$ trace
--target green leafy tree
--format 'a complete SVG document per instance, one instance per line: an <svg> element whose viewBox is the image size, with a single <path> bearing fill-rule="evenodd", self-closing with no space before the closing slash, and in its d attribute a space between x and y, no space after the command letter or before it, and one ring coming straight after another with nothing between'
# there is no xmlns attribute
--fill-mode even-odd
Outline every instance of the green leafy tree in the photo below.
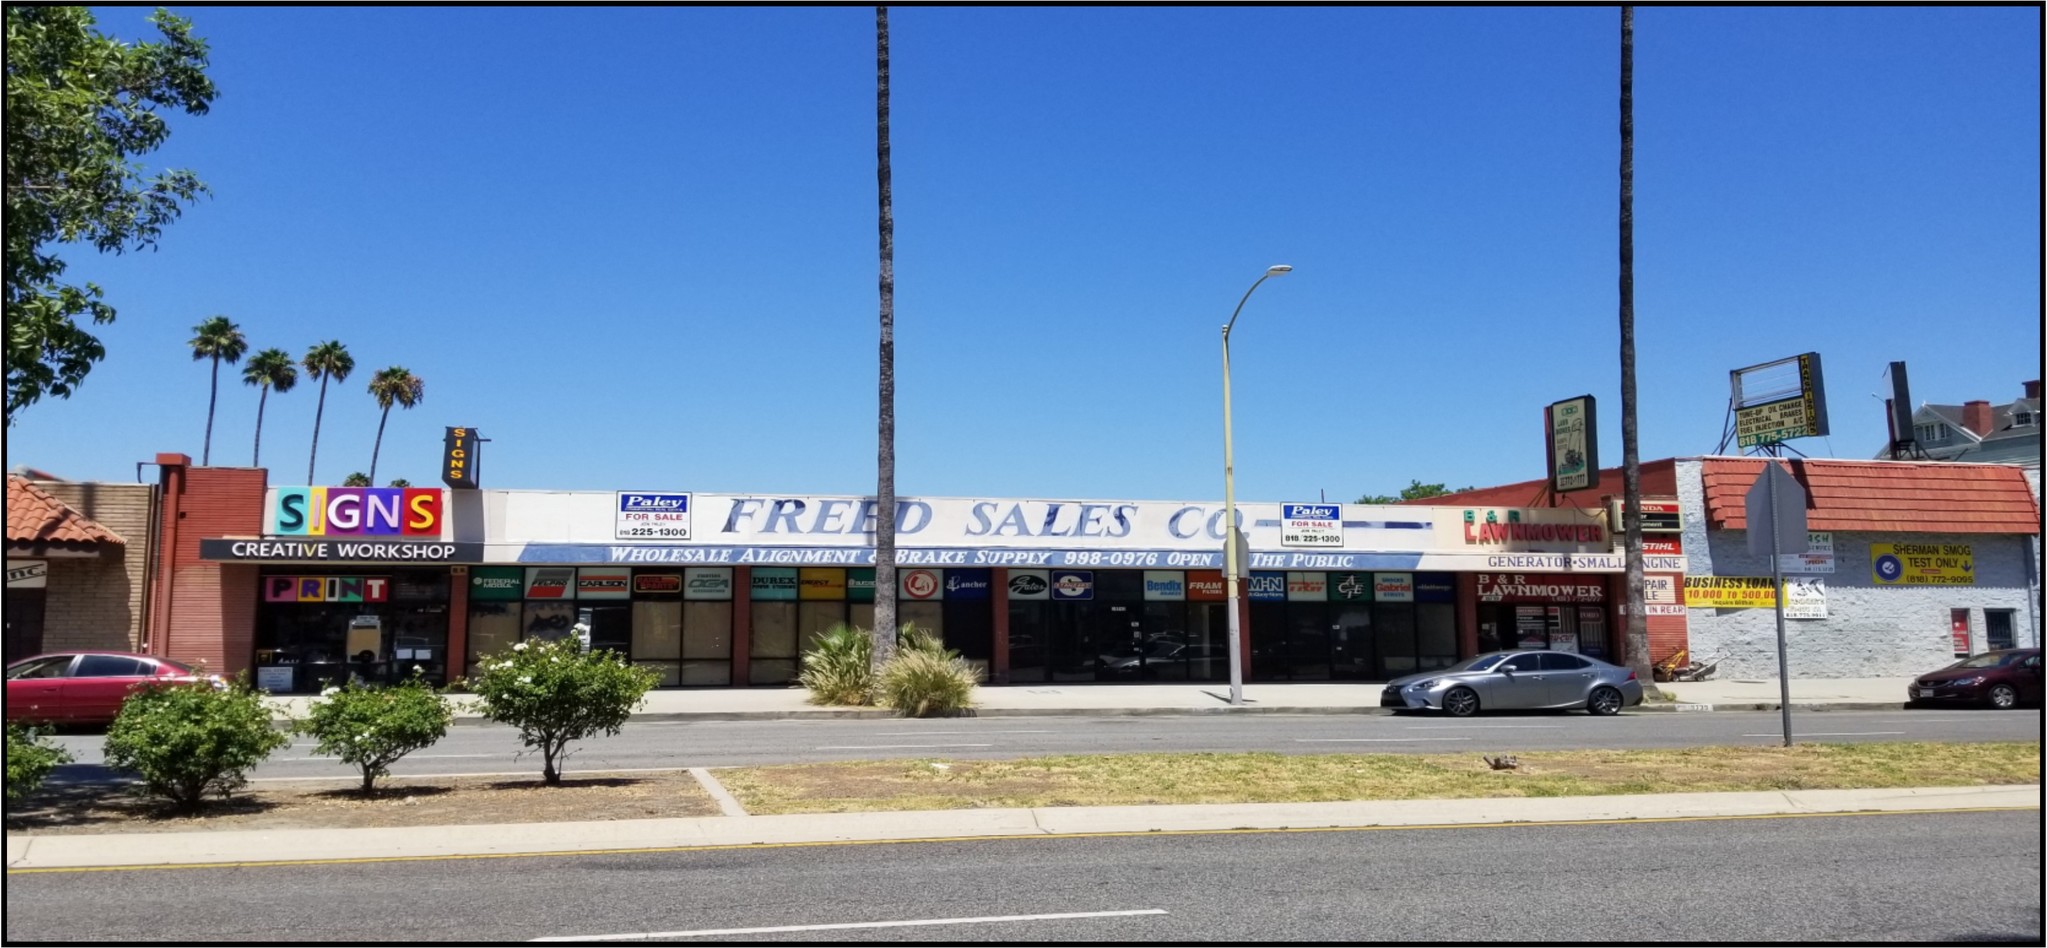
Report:
<svg viewBox="0 0 2047 948"><path fill-rule="evenodd" d="M463 682L478 697L477 708L484 718L518 728L523 746L538 750L544 758L543 779L548 786L561 784L561 766L570 743L599 734L616 736L659 679L657 670L629 665L620 655L609 650L584 653L578 638L572 636L553 641L533 640L516 643L508 650L479 660L478 673Z"/></svg>
<svg viewBox="0 0 2047 948"><path fill-rule="evenodd" d="M871 660L878 671L896 648L897 620L895 451L893 298L894 294L892 180L890 130L890 83L888 7L876 6L877 77L877 154L879 257L879 313L880 331L878 387L878 469L875 577L875 619Z"/></svg>
<svg viewBox="0 0 2047 948"><path fill-rule="evenodd" d="M307 717L295 723L294 730L317 740L314 754L336 757L361 771L363 780L361 791L365 797L374 793L376 779L389 775L389 766L410 752L428 747L444 737L454 717L449 702L425 681L418 668L405 682L390 686L369 686L352 681L325 689L309 705Z"/></svg>
<svg viewBox="0 0 2047 948"><path fill-rule="evenodd" d="M311 378L320 380L321 385L318 401L306 484L311 485L317 484L315 477L318 444L324 411L324 400L329 379L338 382L345 382L354 367L354 360L340 341L334 340L314 345L304 357L302 363Z"/></svg>
<svg viewBox="0 0 2047 948"><path fill-rule="evenodd" d="M6 766L5 803L11 808L31 796L58 765L73 760L66 750L44 738L36 729L10 723L5 726L5 760Z"/></svg>
<svg viewBox="0 0 2047 948"><path fill-rule="evenodd" d="M260 388L259 410L255 428L254 452L252 456L252 466L260 468L260 446L261 432L268 394L273 390L281 394L291 391L297 381L297 365L284 349L270 348L259 352L250 357L248 364L244 366L243 377L245 384L256 386Z"/></svg>
<svg viewBox="0 0 2047 948"><path fill-rule="evenodd" d="M351 473L344 478L341 486L350 487L368 487L373 486L373 482L367 474L358 471Z"/></svg>
<svg viewBox="0 0 2047 948"><path fill-rule="evenodd" d="M1383 495L1365 495L1355 500L1356 504L1385 505L1449 495L1474 490L1471 486L1449 489L1443 483L1423 484L1417 479L1411 481L1410 486L1401 490L1399 496Z"/></svg>
<svg viewBox="0 0 2047 948"><path fill-rule="evenodd" d="M238 362L247 349L247 341L237 325L224 316L215 315L193 328L194 337L188 341L195 361L211 360L212 364L209 403L205 440L202 452L202 467L210 462L210 441L217 402L218 370L221 362L225 361L231 365Z"/></svg>
<svg viewBox="0 0 2047 948"><path fill-rule="evenodd" d="M383 435L390 411L394 404L408 410L423 400L424 382L403 366L394 366L377 372L367 388L382 411L368 476L373 483Z"/></svg>
<svg viewBox="0 0 2047 948"><path fill-rule="evenodd" d="M127 697L105 737L104 752L108 766L137 773L145 793L165 799L181 812L196 811L209 791L226 798L246 783L246 772L290 741L288 736L272 726L271 714L259 692L244 677L223 688L204 682L146 686Z"/></svg>
<svg viewBox="0 0 2047 948"><path fill-rule="evenodd" d="M387 486L395 488L403 488L413 486L409 480L402 478L398 478L390 481Z"/></svg>
<svg viewBox="0 0 2047 948"><path fill-rule="evenodd" d="M146 178L132 158L156 150L170 134L160 110L205 115L216 92L204 71L208 63L206 42L191 35L189 21L159 9L150 19L162 35L161 42L128 44L97 32L95 18L82 6L9 5L5 9L4 204L6 363L5 423L12 426L22 411L46 395L67 399L106 352L101 341L79 323L110 324L117 314L97 284L64 282L67 264L56 252L57 245L76 244L114 253L151 248L188 203L208 190L191 171L171 170Z"/></svg>

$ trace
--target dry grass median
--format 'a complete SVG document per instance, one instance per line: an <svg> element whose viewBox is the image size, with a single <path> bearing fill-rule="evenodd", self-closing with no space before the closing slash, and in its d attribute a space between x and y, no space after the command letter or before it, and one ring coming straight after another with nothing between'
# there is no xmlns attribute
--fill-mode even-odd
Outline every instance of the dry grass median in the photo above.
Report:
<svg viewBox="0 0 2047 948"><path fill-rule="evenodd" d="M2039 783L2041 748L2036 742L2001 743L1892 743L1519 753L1517 770L1493 770L1476 751L1456 754L1288 755L1264 753L1224 753L1063 756L998 761L925 759L718 769L714 774L751 814L768 814L1058 806L1301 802L1813 789L1961 786Z"/></svg>

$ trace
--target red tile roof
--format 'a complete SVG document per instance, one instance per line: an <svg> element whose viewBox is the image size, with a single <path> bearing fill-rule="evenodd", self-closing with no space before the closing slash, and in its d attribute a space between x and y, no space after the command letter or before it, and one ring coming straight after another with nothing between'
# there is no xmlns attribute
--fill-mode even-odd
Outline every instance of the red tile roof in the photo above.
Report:
<svg viewBox="0 0 2047 948"><path fill-rule="evenodd" d="M9 551L33 551L37 548L53 548L83 552L97 552L105 545L125 545L124 539L36 486L25 477L10 474L7 481L6 540Z"/></svg>
<svg viewBox="0 0 2047 948"><path fill-rule="evenodd" d="M2040 511L2022 469L2008 465L1925 462L1790 459L1784 463L1808 493L1808 528L1815 530L1865 532L2024 534L2040 534ZM1705 458L1702 465L1706 513L1710 529L1746 529L1745 498L1766 458Z"/></svg>

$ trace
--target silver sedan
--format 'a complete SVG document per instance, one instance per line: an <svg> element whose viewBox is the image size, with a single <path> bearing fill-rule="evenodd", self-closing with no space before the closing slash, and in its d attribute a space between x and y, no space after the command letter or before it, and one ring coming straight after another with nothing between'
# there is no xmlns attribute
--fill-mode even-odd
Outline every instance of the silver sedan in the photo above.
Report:
<svg viewBox="0 0 2047 948"><path fill-rule="evenodd" d="M1643 702L1643 689L1632 670L1574 653L1541 650L1488 652L1446 668L1400 678L1389 683L1382 693L1381 706L1401 710L1439 709L1453 716L1468 716L1483 710L1584 709L1595 715L1610 715Z"/></svg>

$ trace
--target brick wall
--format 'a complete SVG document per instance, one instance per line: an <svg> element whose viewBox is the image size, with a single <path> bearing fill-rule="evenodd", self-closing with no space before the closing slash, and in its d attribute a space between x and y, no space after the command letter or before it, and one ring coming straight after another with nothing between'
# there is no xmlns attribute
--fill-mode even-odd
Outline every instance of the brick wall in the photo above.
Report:
<svg viewBox="0 0 2047 948"><path fill-rule="evenodd" d="M261 534L262 506L266 489L266 470L254 468L189 468L174 464L163 465L165 496L161 509L164 546L160 577L168 577L155 608L163 642L157 653L180 661L203 662L208 668L230 674L250 668L258 590L256 565L201 561L199 557L201 539Z"/></svg>
<svg viewBox="0 0 2047 948"><path fill-rule="evenodd" d="M111 546L97 558L50 557L45 607L43 648L47 651L73 649L138 650L142 637L148 546L151 534L149 514L153 485L35 481L35 486L126 540L125 546Z"/></svg>

